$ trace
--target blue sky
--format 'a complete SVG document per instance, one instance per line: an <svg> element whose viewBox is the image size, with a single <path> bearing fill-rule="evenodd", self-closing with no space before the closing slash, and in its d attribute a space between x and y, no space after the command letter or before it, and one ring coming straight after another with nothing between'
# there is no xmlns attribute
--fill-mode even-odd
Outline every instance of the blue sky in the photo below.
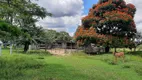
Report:
<svg viewBox="0 0 142 80"><path fill-rule="evenodd" d="M99 1L97 0L83 0L84 4L83 3L84 7L84 13L82 14L86 14L84 15L88 14L89 9L93 6L92 5L97 3Z"/></svg>

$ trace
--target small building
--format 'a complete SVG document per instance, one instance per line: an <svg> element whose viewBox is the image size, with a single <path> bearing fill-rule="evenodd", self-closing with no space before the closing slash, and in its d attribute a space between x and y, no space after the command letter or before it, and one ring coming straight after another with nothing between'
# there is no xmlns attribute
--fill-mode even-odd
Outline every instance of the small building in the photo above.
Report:
<svg viewBox="0 0 142 80"><path fill-rule="evenodd" d="M51 49L55 48L68 49L76 49L77 47L76 43L71 41L66 41L68 42L63 41L59 41L59 40L55 42L52 44L48 44L46 47L46 44L40 44L39 47L41 49L46 49L44 48Z"/></svg>

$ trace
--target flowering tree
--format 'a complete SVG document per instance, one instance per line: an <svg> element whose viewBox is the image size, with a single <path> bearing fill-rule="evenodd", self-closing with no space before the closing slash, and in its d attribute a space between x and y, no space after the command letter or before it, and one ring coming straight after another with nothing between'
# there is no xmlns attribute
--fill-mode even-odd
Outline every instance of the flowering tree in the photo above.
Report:
<svg viewBox="0 0 142 80"><path fill-rule="evenodd" d="M134 20L133 20L136 9L134 5L132 4L126 4L124 0L99 0L98 4L94 5L93 6L90 10L88 15L82 19L83 27L88 28L89 28L93 26L97 32L97 33L113 35L114 36L127 37L131 37L135 34L136 30L136 28Z"/></svg>
<svg viewBox="0 0 142 80"><path fill-rule="evenodd" d="M114 43L114 39L119 41L118 42L123 42L119 44L121 44L128 43L129 39L133 37L135 35L136 31L136 27L135 23L133 19L134 19L134 15L136 11L136 9L134 5L132 4L126 4L124 0L99 0L99 2L92 7L89 12L88 15L83 18L82 19L82 26L79 26L75 34L75 38L76 38L78 44L84 45L87 42L85 41L89 42L88 41L96 43L100 45L105 44L105 45L109 44ZM115 47L114 45L111 46ZM117 43L116 41L115 42L116 43Z"/></svg>
<svg viewBox="0 0 142 80"><path fill-rule="evenodd" d="M83 28L85 27L79 26L76 32L74 37L76 38L78 46L79 45L86 45L90 43L92 43L103 44L104 42L105 40L105 42L109 40L107 39L112 37L110 36L103 35L96 33L96 32L94 28L92 27L88 28L90 29L86 28L87 29Z"/></svg>

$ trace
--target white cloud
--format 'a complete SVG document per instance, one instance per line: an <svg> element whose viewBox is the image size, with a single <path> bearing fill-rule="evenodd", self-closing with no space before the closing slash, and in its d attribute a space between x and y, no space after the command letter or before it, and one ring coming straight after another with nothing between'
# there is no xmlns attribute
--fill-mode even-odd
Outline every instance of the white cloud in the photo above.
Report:
<svg viewBox="0 0 142 80"><path fill-rule="evenodd" d="M65 31L69 32L70 35L73 36L72 33L75 31L79 24L81 24L81 16L79 15L75 15L77 16L70 16L56 17L48 17L44 19L39 21L37 24L42 26L43 28L48 29L52 29L58 31ZM72 28L75 30L72 31L68 29L70 29Z"/></svg>
<svg viewBox="0 0 142 80"><path fill-rule="evenodd" d="M124 0L128 3L130 3L134 4L137 10L135 16L135 18L134 19L136 24L137 30L138 31L142 32L142 0Z"/></svg>
<svg viewBox="0 0 142 80"><path fill-rule="evenodd" d="M83 7L83 1L81 0L39 0L38 3L39 5L45 7L47 10L48 11L52 13L54 17L70 16L74 16L80 14L81 14Z"/></svg>
<svg viewBox="0 0 142 80"><path fill-rule="evenodd" d="M43 27L47 29L51 29L59 31L67 31L71 34L69 35L72 35L74 30L76 30L76 29L80 23L81 21L80 22L82 15L84 6L83 5L83 0L40 0L35 3L37 3L41 6L47 9L47 11L53 14L53 16L51 17L47 17L44 19L39 21L37 24L42 26ZM71 30L68 29L73 28L75 29L71 31Z"/></svg>

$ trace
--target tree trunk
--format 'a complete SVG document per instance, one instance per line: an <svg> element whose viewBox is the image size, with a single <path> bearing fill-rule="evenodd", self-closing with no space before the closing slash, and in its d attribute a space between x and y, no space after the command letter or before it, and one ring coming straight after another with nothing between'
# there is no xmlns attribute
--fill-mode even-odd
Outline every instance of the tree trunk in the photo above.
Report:
<svg viewBox="0 0 142 80"><path fill-rule="evenodd" d="M106 48L105 46L105 51L106 53L110 52L110 47L108 45Z"/></svg>
<svg viewBox="0 0 142 80"><path fill-rule="evenodd" d="M24 52L26 53L28 51L30 43L27 41L26 40L24 47Z"/></svg>
<svg viewBox="0 0 142 80"><path fill-rule="evenodd" d="M117 52L117 48L113 48L115 49L115 52Z"/></svg>

